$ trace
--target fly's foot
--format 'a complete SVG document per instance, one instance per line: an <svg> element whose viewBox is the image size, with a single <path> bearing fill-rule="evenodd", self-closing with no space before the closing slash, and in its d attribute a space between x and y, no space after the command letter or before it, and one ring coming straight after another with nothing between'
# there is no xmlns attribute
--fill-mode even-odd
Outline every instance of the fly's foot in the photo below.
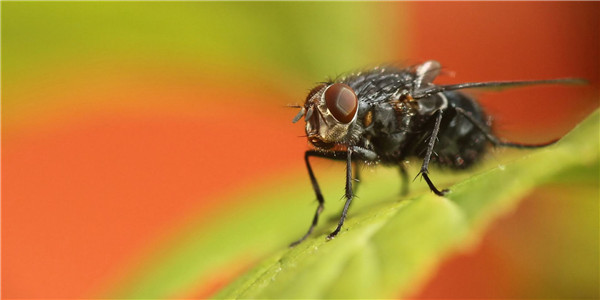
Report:
<svg viewBox="0 0 600 300"><path fill-rule="evenodd" d="M296 246L301 243L304 239L304 238L301 239L296 241L290 244L289 247L292 248Z"/></svg>
<svg viewBox="0 0 600 300"><path fill-rule="evenodd" d="M430 179L428 175L428 174L427 170L421 170L421 172L419 173L425 180L429 187L432 192L439 196L443 196L450 191L449 190L449 189L438 190Z"/></svg>
<svg viewBox="0 0 600 300"><path fill-rule="evenodd" d="M337 228L331 233L327 236L327 240L331 240L336 237L339 232L341 228L338 225L338 228Z"/></svg>

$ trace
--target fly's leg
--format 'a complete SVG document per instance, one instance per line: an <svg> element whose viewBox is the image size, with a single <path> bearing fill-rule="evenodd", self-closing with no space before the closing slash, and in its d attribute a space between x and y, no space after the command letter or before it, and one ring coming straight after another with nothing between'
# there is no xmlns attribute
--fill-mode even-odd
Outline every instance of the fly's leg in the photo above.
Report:
<svg viewBox="0 0 600 300"><path fill-rule="evenodd" d="M376 153L372 151L358 146L352 147L353 151L354 169L354 181L357 183L353 185L353 195L357 195L358 187L360 184L360 177L361 179L360 170L360 160L375 161L379 158ZM344 207L340 213L343 214Z"/></svg>
<svg viewBox="0 0 600 300"><path fill-rule="evenodd" d="M368 161L375 161L379 158L376 153L370 150L357 146L353 146L352 148L354 152L354 175L355 173L354 180L357 183L353 187L353 192L356 196L361 179L360 172L360 159Z"/></svg>
<svg viewBox="0 0 600 300"><path fill-rule="evenodd" d="M409 180L408 173L404 164L400 163L399 166L399 171L402 179L401 192L400 191L401 196L405 196L408 194L408 190Z"/></svg>
<svg viewBox="0 0 600 300"><path fill-rule="evenodd" d="M345 151L327 152L321 152L313 150L309 150L305 152L304 159L314 192L318 201L318 206L316 211L312 222L306 234L301 238L290 245L292 247L298 244L307 238L312 232L314 228L318 223L318 219L324 208L324 198L321 192L320 188L310 164L309 157L318 157L331 159L336 160L344 160Z"/></svg>
<svg viewBox="0 0 600 300"><path fill-rule="evenodd" d="M497 147L525 148L538 148L546 146L553 144L559 140L553 140L549 142L545 143L537 144L525 144L508 142L504 142L500 140L495 136L489 132L489 129L485 126L478 120L473 117L470 113L459 107L455 107L456 112L462 115L470 122L479 130L483 133L488 141Z"/></svg>
<svg viewBox="0 0 600 300"><path fill-rule="evenodd" d="M353 181L356 183L353 186L353 194L356 195L360 184L360 173L359 169L360 167L358 162L356 160L354 163L354 177ZM336 219L335 218L335 216L333 216L330 220ZM343 212L343 207L342 210ZM341 211L340 214L342 213Z"/></svg>
<svg viewBox="0 0 600 300"><path fill-rule="evenodd" d="M342 213L341 217L335 230L327 236L328 240L332 239L338 234L342 227L344 222L347 215L347 212L353 198L352 183L352 152L353 152L352 148L347 149L346 172L346 176L345 195L346 201Z"/></svg>
<svg viewBox="0 0 600 300"><path fill-rule="evenodd" d="M430 179L428 175L428 168L429 164L437 138L439 131L441 123L442 117L442 111L438 109L435 122L433 130L428 143L426 152L420 172L417 176L422 175L429 187L432 192L439 196L442 196L449 191L445 189L441 191L437 189Z"/></svg>
<svg viewBox="0 0 600 300"><path fill-rule="evenodd" d="M360 177L361 179L360 172L360 166L358 162L355 162L354 165L354 169L355 177L354 181L357 183L354 185L354 189L353 193L356 194L357 194L358 188L360 184Z"/></svg>

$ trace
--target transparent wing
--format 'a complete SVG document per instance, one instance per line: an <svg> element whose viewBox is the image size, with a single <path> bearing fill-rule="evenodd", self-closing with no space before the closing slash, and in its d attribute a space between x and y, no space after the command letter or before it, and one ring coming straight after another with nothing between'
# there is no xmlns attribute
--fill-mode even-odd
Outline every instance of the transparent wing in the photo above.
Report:
<svg viewBox="0 0 600 300"><path fill-rule="evenodd" d="M587 84L588 80L577 78L561 78L559 79L538 80L522 81L508 81L486 82L481 82L465 83L450 85L441 85L425 87L425 88L414 91L412 97L416 99L427 97L440 92L463 89L476 88L483 88L497 90L501 90L507 88L535 85L548 84Z"/></svg>

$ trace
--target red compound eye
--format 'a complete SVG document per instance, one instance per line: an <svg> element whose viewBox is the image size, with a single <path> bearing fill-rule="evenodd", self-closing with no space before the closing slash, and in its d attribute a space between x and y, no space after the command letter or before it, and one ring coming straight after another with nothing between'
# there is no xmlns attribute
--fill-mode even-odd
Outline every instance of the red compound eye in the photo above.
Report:
<svg viewBox="0 0 600 300"><path fill-rule="evenodd" d="M335 83L327 88L324 94L326 105L329 110L336 120L344 124L350 123L354 118L357 112L358 104L358 100L356 95L352 89L348 85L340 83Z"/></svg>

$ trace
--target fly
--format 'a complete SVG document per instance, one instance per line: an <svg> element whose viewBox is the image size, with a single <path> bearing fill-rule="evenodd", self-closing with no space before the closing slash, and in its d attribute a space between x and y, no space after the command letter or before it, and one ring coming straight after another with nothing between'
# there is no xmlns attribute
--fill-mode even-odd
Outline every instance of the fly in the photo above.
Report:
<svg viewBox="0 0 600 300"><path fill-rule="evenodd" d="M541 84L569 84L584 83L584 80L571 78L529 81L510 81L465 83L450 85L437 85L432 82L440 74L441 66L437 61L430 60L422 64L401 69L390 67L377 67L367 71L355 73L319 84L310 91L303 106L292 122L298 122L303 116L306 122L305 129L308 140L316 149L306 151L304 158L312 186L318 201L318 206L308 232L291 246L298 244L309 236L317 224L320 215L324 208L324 199L309 160L312 156L346 162L345 203L337 228L328 235L326 239L332 239L340 232L353 198L352 180L352 163L379 163L398 166L403 180L402 193L407 194L408 174L402 162L408 157L417 157L423 160L418 176L422 176L432 192L440 196L447 193L449 189L438 189L429 177L429 164L433 163L455 169L465 169L477 162L486 151L487 142L497 147L536 148L550 145L556 141L539 144L525 144L502 141L492 133L490 124L482 108L477 101L455 90L474 88L499 88Z"/></svg>

